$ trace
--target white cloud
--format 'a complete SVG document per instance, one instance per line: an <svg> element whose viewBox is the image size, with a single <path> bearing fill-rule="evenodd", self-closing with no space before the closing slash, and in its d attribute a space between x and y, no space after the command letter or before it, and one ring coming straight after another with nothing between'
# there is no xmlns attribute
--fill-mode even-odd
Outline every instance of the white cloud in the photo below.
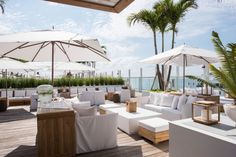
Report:
<svg viewBox="0 0 236 157"><path fill-rule="evenodd" d="M100 37L109 40L124 40L131 37L136 37L147 38L151 36L151 32L146 29L142 24L137 24L133 26L129 27L127 23L127 18L131 13L135 13L142 9L150 9L155 1L156 0L147 0L149 1L143 0L137 0L132 3L132 4L119 14L110 13L104 18L105 17L98 16L97 21L99 22L94 23L93 28L94 28L92 34L95 34Z"/></svg>

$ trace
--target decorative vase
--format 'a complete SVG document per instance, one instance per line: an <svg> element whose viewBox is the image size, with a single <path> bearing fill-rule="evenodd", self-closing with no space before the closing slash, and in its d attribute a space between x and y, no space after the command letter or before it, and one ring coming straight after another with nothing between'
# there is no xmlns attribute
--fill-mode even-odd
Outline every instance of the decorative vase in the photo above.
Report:
<svg viewBox="0 0 236 157"><path fill-rule="evenodd" d="M224 107L225 114L232 120L235 122L236 125L236 105L230 104L226 104L222 107Z"/></svg>

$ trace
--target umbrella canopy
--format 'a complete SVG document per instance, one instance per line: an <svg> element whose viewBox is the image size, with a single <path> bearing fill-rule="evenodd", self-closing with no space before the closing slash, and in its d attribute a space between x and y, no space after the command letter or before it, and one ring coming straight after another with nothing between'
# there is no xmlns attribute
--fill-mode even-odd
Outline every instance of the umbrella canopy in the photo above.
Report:
<svg viewBox="0 0 236 157"><path fill-rule="evenodd" d="M87 66L83 64L71 62L55 62L55 71L65 71L63 70L70 71L68 70L73 71L95 71L95 68L93 68L89 66ZM51 68L51 62L26 62L28 63L24 63L30 66L34 66L38 68L39 69L47 69L51 70L52 66Z"/></svg>
<svg viewBox="0 0 236 157"><path fill-rule="evenodd" d="M1 46L0 56L4 57L8 57L21 59L29 61L51 61L52 65L52 82L53 84L54 72L54 62L57 61L93 61L95 62L100 61L104 62L109 61L99 43L97 39L92 39L87 37L72 33L62 31L48 30L38 31L24 33L20 33L5 35L0 36L0 48Z"/></svg>
<svg viewBox="0 0 236 157"><path fill-rule="evenodd" d="M31 69L29 70L38 69L34 66L29 66L24 63L23 63L19 61L13 60L15 59L5 58L0 58L0 69L15 70L27 70Z"/></svg>
<svg viewBox="0 0 236 157"><path fill-rule="evenodd" d="M212 52L208 50L197 48L192 47L187 45L182 45L180 46L175 48L151 57L145 59L140 61L141 63L154 64L173 65L182 66L183 68L183 92L185 92L185 68L186 66L201 65L207 65L210 63L215 63L219 62L219 60L215 52Z"/></svg>
<svg viewBox="0 0 236 157"><path fill-rule="evenodd" d="M219 62L219 60L215 52L210 51L208 50L197 48L192 47L187 45L182 45L180 46L175 48L159 54L145 59L140 61L141 63L154 64L174 65L181 66L188 66L201 65L205 65L211 63L215 63ZM185 64L184 62L184 57L186 60Z"/></svg>

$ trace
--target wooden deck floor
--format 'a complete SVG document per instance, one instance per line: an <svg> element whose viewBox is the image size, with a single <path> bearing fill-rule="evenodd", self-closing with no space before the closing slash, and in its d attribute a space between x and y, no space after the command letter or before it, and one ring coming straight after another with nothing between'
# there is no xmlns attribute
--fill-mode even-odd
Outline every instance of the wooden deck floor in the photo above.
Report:
<svg viewBox="0 0 236 157"><path fill-rule="evenodd" d="M37 124L36 120L35 113L30 113L28 107L22 106L17 107L10 107L7 112L0 112L0 157L32 157L37 156L37 149L35 145L36 133ZM136 135L130 136L126 134L119 130L117 135L118 141L118 147L113 149L83 154L77 156L81 157L126 157L168 157L168 142L164 142L157 145L152 145L151 142L145 140Z"/></svg>

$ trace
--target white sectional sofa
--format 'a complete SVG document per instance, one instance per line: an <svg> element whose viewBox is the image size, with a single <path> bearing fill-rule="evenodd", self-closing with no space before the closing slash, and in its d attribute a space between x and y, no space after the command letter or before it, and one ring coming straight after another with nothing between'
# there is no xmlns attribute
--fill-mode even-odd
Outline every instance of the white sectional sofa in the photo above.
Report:
<svg viewBox="0 0 236 157"><path fill-rule="evenodd" d="M149 110L155 111L161 113L160 118L161 118L172 121L174 120L178 120L186 118L190 118L192 115L191 111L192 103L198 100L202 100L201 99L196 97L183 95L180 96L167 93L159 93L151 92L149 96L142 97L141 107L142 107ZM198 110L196 114L200 114Z"/></svg>

